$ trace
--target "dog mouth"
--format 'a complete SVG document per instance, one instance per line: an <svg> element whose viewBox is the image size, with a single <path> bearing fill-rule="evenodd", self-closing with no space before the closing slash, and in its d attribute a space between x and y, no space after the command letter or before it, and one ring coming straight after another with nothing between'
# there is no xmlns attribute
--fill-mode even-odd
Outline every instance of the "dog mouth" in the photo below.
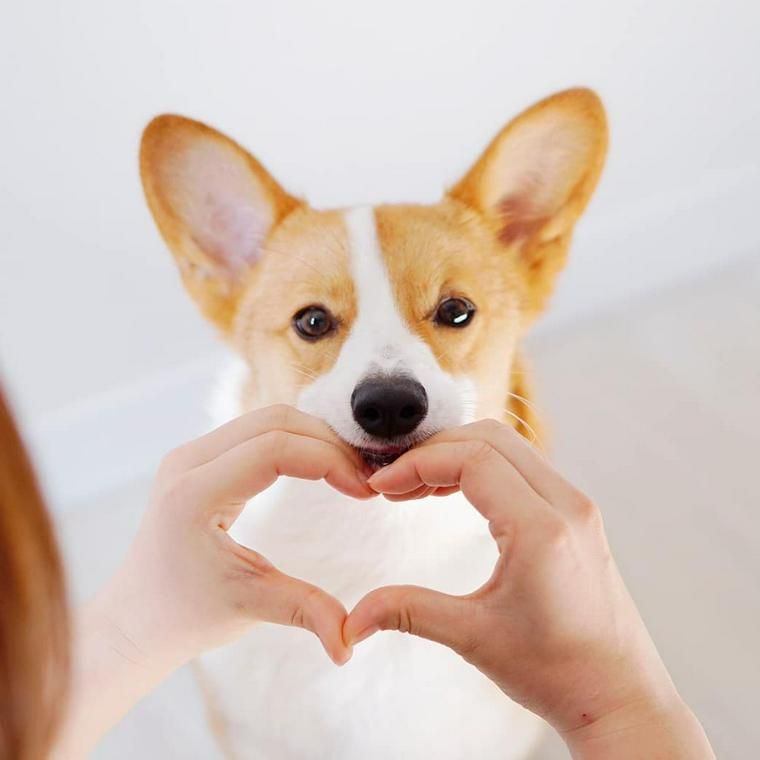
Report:
<svg viewBox="0 0 760 760"><path fill-rule="evenodd" d="M415 434L388 440L369 440L358 444L353 444L368 467L374 472L391 464L414 447L418 446L432 436L436 431L415 431Z"/></svg>
<svg viewBox="0 0 760 760"><path fill-rule="evenodd" d="M383 446L385 447L363 448L358 448L359 452L362 458L372 471L374 472L392 463L409 450L412 446Z"/></svg>

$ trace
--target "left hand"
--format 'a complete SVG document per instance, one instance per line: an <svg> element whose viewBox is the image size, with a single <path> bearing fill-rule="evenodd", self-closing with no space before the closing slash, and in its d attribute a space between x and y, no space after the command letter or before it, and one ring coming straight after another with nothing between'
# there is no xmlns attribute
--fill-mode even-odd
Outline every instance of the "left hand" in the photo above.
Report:
<svg viewBox="0 0 760 760"><path fill-rule="evenodd" d="M74 641L74 675L70 703L52 756L57 760L84 758L98 740L120 717L175 669L205 651L239 637L259 620L302 627L316 634L330 658L339 665L350 659L352 649L344 643L341 630L347 614L341 603L318 587L279 572L264 556L235 542L227 532L249 500L283 475L312 480L323 479L338 491L359 499L374 495L366 483L366 471L356 452L338 438L322 421L282 404L251 412L170 453L161 464L143 522L124 562L112 581L77 614Z"/></svg>
<svg viewBox="0 0 760 760"><path fill-rule="evenodd" d="M211 648L236 639L258 620L302 627L316 633L329 657L337 664L344 664L352 654L340 635L347 611L339 601L314 585L281 573L264 556L235 542L227 532L248 501L283 475L312 480L324 479L338 491L359 499L373 496L358 454L340 439L322 421L287 406L279 405L251 412L170 453L161 464L143 521L122 569L95 601L102 619L109 621L129 648L128 657L145 658L144 666L168 671Z"/></svg>

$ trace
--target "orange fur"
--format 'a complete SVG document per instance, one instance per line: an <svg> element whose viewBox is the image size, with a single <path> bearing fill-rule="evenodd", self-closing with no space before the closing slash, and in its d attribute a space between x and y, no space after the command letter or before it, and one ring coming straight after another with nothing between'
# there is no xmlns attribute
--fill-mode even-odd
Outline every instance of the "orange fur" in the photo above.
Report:
<svg viewBox="0 0 760 760"><path fill-rule="evenodd" d="M289 216L268 237L262 262L250 272L243 288L228 338L252 369L244 391L248 408L269 403L293 403L302 387L332 367L356 316L356 300L350 272L348 242L340 212L316 211L302 206ZM299 309L312 304L320 304L328 307L339 323L338 331L316 343L307 342L298 337L292 327L292 317ZM255 361L264 356L266 361Z"/></svg>
<svg viewBox="0 0 760 760"><path fill-rule="evenodd" d="M509 379L517 341L521 334L521 307L524 285L512 259L505 256L488 228L472 210L450 199L433 206L385 206L377 209L378 232L392 286L406 322L415 333L428 343L442 368L454 376L467 375L477 382L479 401L477 416L503 418L508 404ZM431 318L443 297L465 296L479 308L471 325L465 329L457 330L436 325Z"/></svg>
<svg viewBox="0 0 760 760"><path fill-rule="evenodd" d="M538 425L528 399L529 394L518 345L529 323L545 308L558 272L564 266L574 224L587 204L601 172L608 142L604 110L595 93L575 88L542 100L509 123L494 139L468 173L434 206L380 206L376 211L378 237L399 308L410 329L429 344L444 371L473 378L478 388L479 414L508 420L531 439ZM243 394L246 407L276 402L294 402L302 386L331 369L355 318L356 306L346 231L339 211L316 211L286 193L254 158L236 143L203 124L174 116L161 116L149 124L143 138L140 164L146 197L161 232L177 261L186 287L203 312L247 360L251 373ZM204 195L187 189L193 178L187 165L195 150L228 162L235 181L245 184L253 203L261 205L270 226L256 263L247 269L226 267L212 246L203 247L203 231L193 230L193 219L203 216ZM292 316L300 309L313 303L328 307L340 323L337 332L315 343L303 342L291 328ZM438 327L431 318L442 297L460 295L472 300L479 309L470 327L460 330Z"/></svg>

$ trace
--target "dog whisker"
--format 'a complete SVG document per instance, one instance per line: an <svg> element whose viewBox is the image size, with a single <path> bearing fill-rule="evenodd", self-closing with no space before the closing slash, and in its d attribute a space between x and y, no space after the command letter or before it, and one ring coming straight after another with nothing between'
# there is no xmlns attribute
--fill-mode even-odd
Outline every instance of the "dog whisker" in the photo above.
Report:
<svg viewBox="0 0 760 760"><path fill-rule="evenodd" d="M522 396L511 391L507 391L507 395L522 404L535 413L539 413L535 405L523 396Z"/></svg>
<svg viewBox="0 0 760 760"><path fill-rule="evenodd" d="M543 444L535 430L528 422L519 415L508 408L504 408L504 413L515 419L520 424L528 431L531 437L528 439L531 444L534 444L540 448L543 448Z"/></svg>
<svg viewBox="0 0 760 760"><path fill-rule="evenodd" d="M311 380L316 380L318 376L317 375L301 365L292 363L289 364L291 369L307 378Z"/></svg>

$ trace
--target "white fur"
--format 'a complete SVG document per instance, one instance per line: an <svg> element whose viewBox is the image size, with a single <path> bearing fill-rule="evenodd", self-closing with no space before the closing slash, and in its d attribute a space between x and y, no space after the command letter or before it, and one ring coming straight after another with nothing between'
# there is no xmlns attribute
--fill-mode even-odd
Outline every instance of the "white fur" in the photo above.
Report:
<svg viewBox="0 0 760 760"><path fill-rule="evenodd" d="M353 659L342 669L331 664L314 636L298 629L261 625L242 641L205 656L201 662L215 709L227 720L226 741L235 758L278 760L395 760L402 758L513 760L526 757L541 724L526 711L507 700L495 686L450 651L426 641L394 633L378 634L357 647ZM393 505L379 498L366 504L341 496L323 484L283 479L250 503L233 530L234 538L259 550L284 571L322 586L350 609L368 590L391 583L418 583L453 593L469 592L488 579L497 555L483 519L458 496ZM369 372L402 370L417 377L429 395L428 431L461 423L472 404L470 383L449 377L438 366L429 348L406 328L394 300L376 238L373 211L360 208L346 213L358 301L358 317L333 369L303 392L298 406L326 419L347 441L362 443L363 434L351 417L349 397L356 383Z"/></svg>

